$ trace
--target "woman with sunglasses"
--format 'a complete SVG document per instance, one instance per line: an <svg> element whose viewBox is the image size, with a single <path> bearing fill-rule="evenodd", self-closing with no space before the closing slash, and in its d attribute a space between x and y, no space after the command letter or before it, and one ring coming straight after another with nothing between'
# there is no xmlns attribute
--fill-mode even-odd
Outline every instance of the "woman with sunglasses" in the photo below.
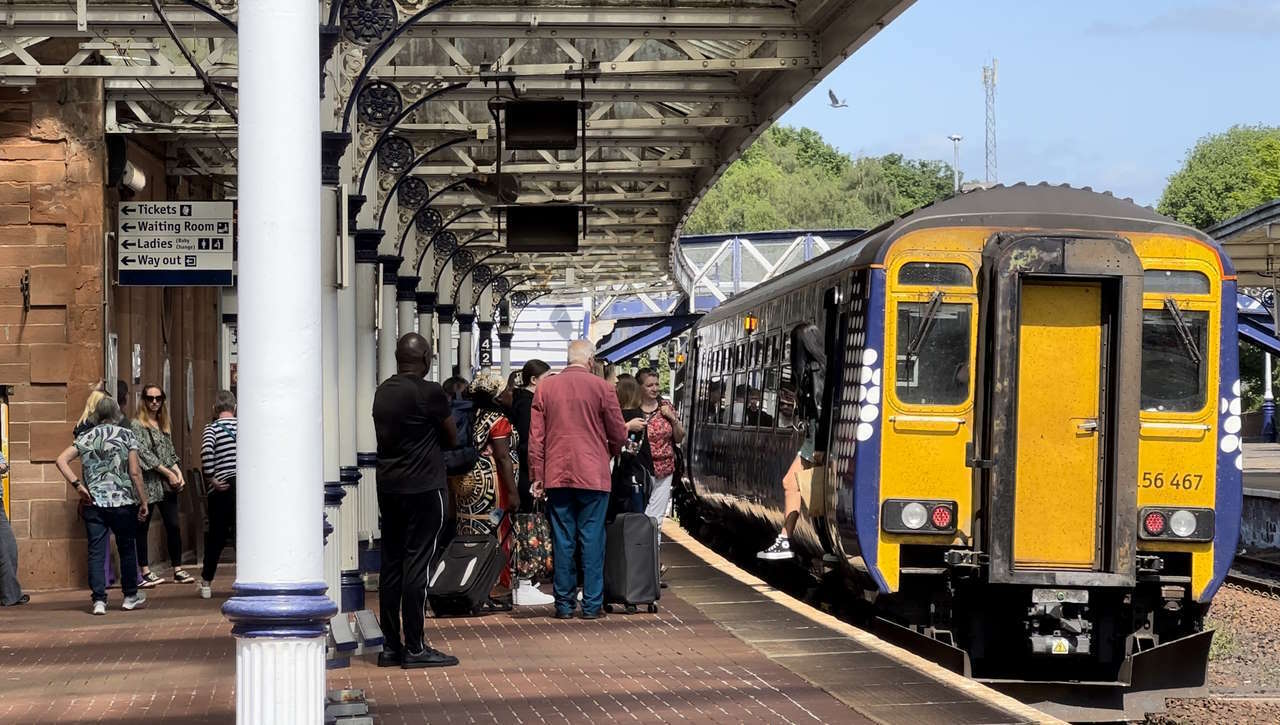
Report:
<svg viewBox="0 0 1280 725"><path fill-rule="evenodd" d="M132 430L138 442L138 457L142 466L147 502L149 508L147 517L139 524L137 538L137 557L141 572L140 587L151 588L165 580L150 571L148 551L148 531L155 509L159 509L163 520L170 562L174 571L174 582L191 583L195 578L181 569L182 544L179 523L178 495L185 485L175 447L171 435L170 421L164 392L159 386L149 385L143 388L142 401L132 425Z"/></svg>

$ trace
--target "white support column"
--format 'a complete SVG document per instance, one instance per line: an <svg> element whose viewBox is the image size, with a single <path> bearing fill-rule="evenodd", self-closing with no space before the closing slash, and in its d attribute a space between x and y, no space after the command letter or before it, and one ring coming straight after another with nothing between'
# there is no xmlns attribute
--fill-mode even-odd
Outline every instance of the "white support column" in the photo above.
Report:
<svg viewBox="0 0 1280 725"><path fill-rule="evenodd" d="M398 334L402 336L411 332L418 332L417 303L416 290L419 280L416 276L399 275L397 279L397 300ZM412 273L412 258L407 258L403 266L404 271Z"/></svg>
<svg viewBox="0 0 1280 725"><path fill-rule="evenodd" d="M371 414L373 396L377 379L375 305L380 289L377 260L382 231L373 227L376 214L375 182L371 173L362 191L363 203L358 212L358 229L355 239L355 284L356 334L354 338L356 351L356 396L354 414L356 421L357 460L360 472L358 515L358 533L360 540L369 542L379 537L376 485L376 437ZM362 561L360 569L366 568Z"/></svg>
<svg viewBox="0 0 1280 725"><path fill-rule="evenodd" d="M239 317L239 425L237 527L238 565L233 597L222 607L235 635L237 722L245 725L322 723L325 703L325 623L337 610L325 594L323 563L322 499L317 489L325 471L317 448L323 446L321 321L320 166L318 4L308 0L246 3L239 14L239 225L241 239L238 290L243 310Z"/></svg>
<svg viewBox="0 0 1280 725"><path fill-rule="evenodd" d="M381 323L377 338L377 379L379 383L396 374L395 351L398 334L397 328L399 319L397 303L397 289L398 269L403 259L396 255L380 254L378 260L382 272L380 294Z"/></svg>
<svg viewBox="0 0 1280 725"><path fill-rule="evenodd" d="M321 331L322 400L323 420L323 484L327 525L337 532L341 526L339 515L344 492L341 485L339 455L340 449L338 389L339 383L339 331L337 282L338 272L337 218L338 214L337 190L331 185L321 186L321 226L320 245L322 258ZM337 605L342 604L339 557L340 537L326 534L324 548L326 584L328 596Z"/></svg>
<svg viewBox="0 0 1280 725"><path fill-rule="evenodd" d="M450 260L440 272L437 293L436 313L438 322L437 335L437 354L440 380L444 380L453 375L452 368L455 362L453 332L455 308L452 294L453 264Z"/></svg>
<svg viewBox="0 0 1280 725"><path fill-rule="evenodd" d="M364 587L359 575L358 545L359 535L359 495L361 479L357 455L357 421L361 414L356 405L358 378L356 368L356 352L359 342L356 323L356 291L353 283L356 266L354 235L356 225L353 210L347 231L348 239L343 251L343 266L347 273L346 286L338 290L339 365L338 392L340 452L340 478L345 494L341 503L337 535L339 544L342 594L340 604L341 611L356 611L364 608ZM348 144L339 168L339 179L350 179L354 153ZM370 477L365 486L372 488L375 482Z"/></svg>
<svg viewBox="0 0 1280 725"><path fill-rule="evenodd" d="M473 301L473 283L470 270L466 270L466 276L458 287L457 316L459 328L459 366L461 375L469 380L473 378L473 327L476 316Z"/></svg>

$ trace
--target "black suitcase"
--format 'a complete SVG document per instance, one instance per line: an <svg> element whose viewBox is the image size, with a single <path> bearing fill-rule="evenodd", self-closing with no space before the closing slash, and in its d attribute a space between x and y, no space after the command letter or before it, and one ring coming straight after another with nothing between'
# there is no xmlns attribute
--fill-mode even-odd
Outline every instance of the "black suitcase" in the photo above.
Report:
<svg viewBox="0 0 1280 725"><path fill-rule="evenodd" d="M490 593L497 582L507 561L498 539L493 536L457 536L449 543L432 570L428 585L428 598L432 611L436 616L478 614L489 600Z"/></svg>
<svg viewBox="0 0 1280 725"><path fill-rule="evenodd" d="M657 611L656 602L660 599L658 531L649 517L642 513L621 513L606 527L606 544L604 570L604 599L607 611L612 611L612 604L624 604L627 612L632 613L638 605L645 605L651 614Z"/></svg>

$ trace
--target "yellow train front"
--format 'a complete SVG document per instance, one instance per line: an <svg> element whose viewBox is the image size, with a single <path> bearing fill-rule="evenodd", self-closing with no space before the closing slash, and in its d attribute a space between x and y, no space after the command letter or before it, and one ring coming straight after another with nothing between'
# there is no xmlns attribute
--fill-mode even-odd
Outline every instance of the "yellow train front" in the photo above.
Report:
<svg viewBox="0 0 1280 725"><path fill-rule="evenodd" d="M827 460L807 497L795 544L832 562L876 601L889 620L929 640L968 673L1034 700L1041 682L1095 682L1119 702L1134 691L1202 686L1211 632L1203 631L1203 614L1231 564L1238 537L1241 497L1240 411L1233 269L1212 239L1123 199L1073 188L1018 185L965 194L916 211L791 272L735 297L705 317L695 329L684 407L690 421L688 514L718 514L778 527L783 517L780 481L801 440L790 416L789 329L806 320L825 330L828 361L817 447Z"/></svg>

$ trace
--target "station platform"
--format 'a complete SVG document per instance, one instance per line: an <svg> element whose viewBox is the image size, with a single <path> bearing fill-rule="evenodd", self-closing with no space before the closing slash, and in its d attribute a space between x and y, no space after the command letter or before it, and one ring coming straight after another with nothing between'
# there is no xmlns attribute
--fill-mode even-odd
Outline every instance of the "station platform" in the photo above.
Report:
<svg viewBox="0 0 1280 725"><path fill-rule="evenodd" d="M1243 476L1243 484L1246 496L1269 498L1280 498L1280 443L1244 443L1243 448L1244 469Z"/></svg>
<svg viewBox="0 0 1280 725"><path fill-rule="evenodd" d="M657 614L611 615L594 622L552 619L550 606L476 617L428 620L431 644L461 658L459 667L433 670L380 669L368 660L353 659L351 668L329 671L327 687L364 689L374 723L708 722L725 723L1012 723L1057 721L1008 697L935 666L795 600L731 565L668 521L662 546L669 581ZM148 608L124 613L115 589L107 617L89 615L87 590L35 593L31 605L0 610L0 722L139 722L226 723L235 720L235 644L219 608L234 576L223 571L211 600L200 599L194 586L166 583L150 591Z"/></svg>

